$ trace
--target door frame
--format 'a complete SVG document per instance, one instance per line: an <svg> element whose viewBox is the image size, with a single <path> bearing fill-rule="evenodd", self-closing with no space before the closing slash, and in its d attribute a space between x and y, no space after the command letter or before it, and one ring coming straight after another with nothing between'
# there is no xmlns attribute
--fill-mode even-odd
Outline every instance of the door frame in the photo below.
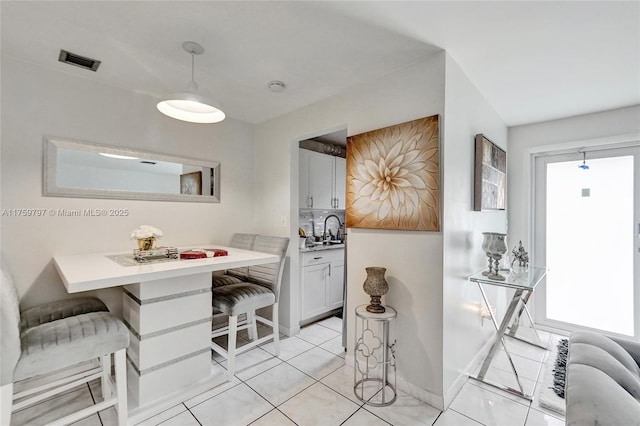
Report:
<svg viewBox="0 0 640 426"><path fill-rule="evenodd" d="M532 169L533 173L532 188L533 204L532 202L533 220L531 230L534 251L533 258L546 259L546 245L536 243L545 240L546 228L546 198L538 199L539 196L546 197L546 164L567 161L580 161L579 152L586 152L591 159L635 155L635 165L640 164L640 140L621 146L605 146L583 147L578 150L561 150L539 153L532 157ZM629 338L629 336L620 334L567 323L560 321L546 318L546 279L538 287L534 296L533 312L536 324L548 329L568 331L586 330L616 336ZM633 228L634 236L633 247L634 255L632 267L634 268L634 286L633 290L634 306L634 338L640 337L640 260L636 251L640 251L640 227L640 210L640 196L635 198L634 207ZM640 185L640 167L635 167L634 172L634 183ZM554 161L544 162L544 158L554 157ZM538 169L538 160L543 160L540 164ZM541 194L536 188L541 188Z"/></svg>

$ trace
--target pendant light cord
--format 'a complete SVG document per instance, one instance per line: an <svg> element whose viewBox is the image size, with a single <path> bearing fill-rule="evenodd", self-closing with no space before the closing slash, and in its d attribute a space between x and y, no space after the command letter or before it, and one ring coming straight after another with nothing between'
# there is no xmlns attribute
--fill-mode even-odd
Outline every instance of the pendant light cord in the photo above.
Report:
<svg viewBox="0 0 640 426"><path fill-rule="evenodd" d="M195 56L193 52L191 53L192 59L192 81L196 82L195 81L194 74L194 68L195 68L194 66Z"/></svg>

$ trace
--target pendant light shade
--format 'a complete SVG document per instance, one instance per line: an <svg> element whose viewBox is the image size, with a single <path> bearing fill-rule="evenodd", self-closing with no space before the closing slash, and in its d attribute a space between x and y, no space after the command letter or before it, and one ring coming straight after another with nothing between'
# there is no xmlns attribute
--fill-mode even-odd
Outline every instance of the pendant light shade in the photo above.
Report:
<svg viewBox="0 0 640 426"><path fill-rule="evenodd" d="M194 56L202 54L204 50L198 43L192 42L184 42L183 49L192 55L192 75L186 91L173 94L157 104L158 110L168 116L183 121L195 123L216 123L225 119L225 114L218 103L198 93L198 86L194 79Z"/></svg>

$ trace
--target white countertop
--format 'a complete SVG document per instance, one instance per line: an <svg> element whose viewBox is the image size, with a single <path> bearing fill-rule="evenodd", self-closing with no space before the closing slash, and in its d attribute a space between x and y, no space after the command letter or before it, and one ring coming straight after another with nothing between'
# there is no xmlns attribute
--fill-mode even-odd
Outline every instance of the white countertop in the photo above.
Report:
<svg viewBox="0 0 640 426"><path fill-rule="evenodd" d="M114 256L132 257L132 251L127 252L69 255L58 255L53 258L54 264L66 288L67 292L72 293L130 284L139 282L228 269L238 267L261 264L272 263L279 261L279 256L271 254L213 245L201 245L196 247L181 248L180 251L191 249L223 249L228 251L228 255L224 256L208 258L183 260L178 259L163 262L125 266L113 260Z"/></svg>
<svg viewBox="0 0 640 426"><path fill-rule="evenodd" d="M344 249L345 245L344 243L342 244L323 245L319 245L309 246L304 248L300 248L299 252L311 252L327 250L342 249Z"/></svg>

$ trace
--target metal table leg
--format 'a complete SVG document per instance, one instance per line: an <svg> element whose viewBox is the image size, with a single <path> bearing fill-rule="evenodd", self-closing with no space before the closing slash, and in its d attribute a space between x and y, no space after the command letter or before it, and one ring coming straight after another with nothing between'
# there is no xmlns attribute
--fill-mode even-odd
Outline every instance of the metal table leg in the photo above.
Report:
<svg viewBox="0 0 640 426"><path fill-rule="evenodd" d="M513 338L530 344L539 347L543 349L548 349L542 342L539 336L539 333L535 325L528 309L527 304L533 292L529 290L522 298L522 304L517 314L514 318L509 329L508 336ZM536 342L532 342L528 340L516 336L517 331L519 328L520 324L519 324L521 316L523 312L528 316L529 322L535 333Z"/></svg>
<svg viewBox="0 0 640 426"><path fill-rule="evenodd" d="M487 356L486 356L479 373L474 379L491 385L530 400L533 398L525 394L520 379L505 342L504 336L508 326L511 322L514 314L518 305L522 301L521 297L524 290L516 290L503 319L499 327L490 306L484 290L481 283L478 283L482 296L491 316L493 324L496 329L496 336ZM500 343L502 344L519 388L518 390L488 382L485 379L486 374Z"/></svg>

